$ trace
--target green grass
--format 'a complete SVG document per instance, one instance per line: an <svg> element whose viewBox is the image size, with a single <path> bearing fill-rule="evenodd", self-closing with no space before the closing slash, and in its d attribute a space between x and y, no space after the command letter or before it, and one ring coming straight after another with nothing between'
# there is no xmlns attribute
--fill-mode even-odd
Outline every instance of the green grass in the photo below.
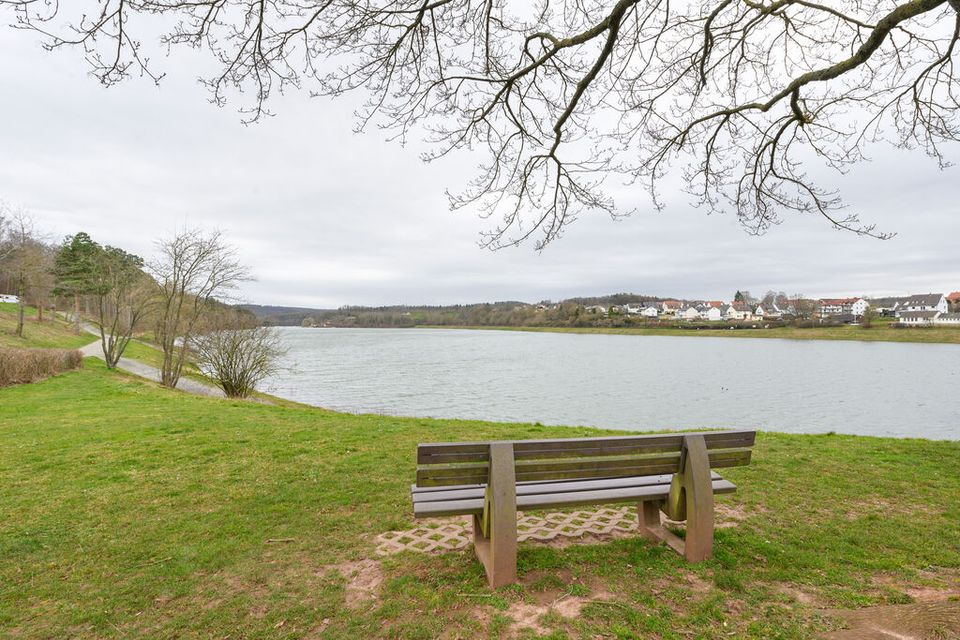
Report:
<svg viewBox="0 0 960 640"><path fill-rule="evenodd" d="M37 321L37 310L29 306L25 310L24 334L22 338L15 336L17 321L17 305L10 303L0 303L0 347L39 348L78 348L90 343L94 338L86 334L76 335L73 331L72 326L60 319L46 313L42 324Z"/></svg>
<svg viewBox="0 0 960 640"><path fill-rule="evenodd" d="M890 322L879 321L869 328L851 325L832 327L802 328L792 327L775 327L767 329L732 330L728 327L704 329L687 329L670 326L656 327L522 327L446 326L433 328L573 333L584 334L588 333L634 335L744 338L774 338L796 340L842 340L960 344L960 327L937 326L939 327L898 329L892 327Z"/></svg>
<svg viewBox="0 0 960 640"><path fill-rule="evenodd" d="M752 465L725 472L741 489L718 503L743 511L737 526L717 530L714 560L691 566L664 547L633 538L561 548L521 543L519 562L522 584L491 593L471 552L428 555L409 553L379 559L373 553L377 533L413 527L408 492L415 471L414 448L420 441L598 435L598 430L533 425L346 415L322 410L195 397L105 370L101 362L87 358L84 370L0 391L0 638L463 638L535 635L510 626L517 606L553 600L567 594L589 600L577 619L551 614L539 619L547 638L814 638L828 624L816 607L846 607L908 601L906 587L958 578L960 569L960 442L760 434ZM348 605L342 563L372 559L384 576L375 600ZM799 591L816 602L800 602Z"/></svg>

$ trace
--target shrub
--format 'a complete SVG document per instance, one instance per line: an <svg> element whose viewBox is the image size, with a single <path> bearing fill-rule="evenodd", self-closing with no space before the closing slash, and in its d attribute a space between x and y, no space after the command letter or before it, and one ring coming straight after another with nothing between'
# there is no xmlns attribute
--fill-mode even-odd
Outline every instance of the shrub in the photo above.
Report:
<svg viewBox="0 0 960 640"><path fill-rule="evenodd" d="M83 357L79 350L53 349L34 349L0 348L0 387L16 384L35 382L60 373L81 368Z"/></svg>
<svg viewBox="0 0 960 640"><path fill-rule="evenodd" d="M254 392L259 383L280 370L279 361L285 353L278 335L272 328L259 326L249 327L236 326L238 328L221 328L197 337L194 345L200 370L206 375L214 379L228 397L245 398Z"/></svg>

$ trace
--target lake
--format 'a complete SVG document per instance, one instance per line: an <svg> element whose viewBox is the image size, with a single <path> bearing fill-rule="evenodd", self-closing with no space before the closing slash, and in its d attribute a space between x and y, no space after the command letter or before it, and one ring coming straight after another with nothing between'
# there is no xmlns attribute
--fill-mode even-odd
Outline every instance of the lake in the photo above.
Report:
<svg viewBox="0 0 960 640"><path fill-rule="evenodd" d="M731 338L674 337L428 329L330 329L280 328L290 369L268 381L267 391L289 399L346 412L590 426L635 430L709 428L750 428L797 433L835 432L864 435L960 439L960 345Z"/></svg>

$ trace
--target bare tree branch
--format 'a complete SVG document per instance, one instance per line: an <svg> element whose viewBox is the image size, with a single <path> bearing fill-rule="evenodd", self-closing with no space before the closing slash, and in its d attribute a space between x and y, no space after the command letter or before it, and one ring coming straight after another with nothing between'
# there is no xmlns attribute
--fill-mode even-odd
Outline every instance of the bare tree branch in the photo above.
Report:
<svg viewBox="0 0 960 640"><path fill-rule="evenodd" d="M82 51L99 81L110 85L136 72L160 81L139 35L155 23L165 29L161 45L206 48L219 63L219 72L203 79L215 104L239 100L246 122L266 117L271 96L288 89L308 89L312 95L336 96L359 89L368 98L357 127L380 126L395 140L420 135L432 144L427 161L461 150L479 150L486 157L473 180L449 198L453 207L470 207L494 222L481 244L494 248L531 240L542 248L584 212L628 215L636 205L617 206L610 195L613 182L643 185L658 208L663 178L679 170L694 201L712 211L735 213L750 232L762 233L789 211L820 215L837 228L881 238L890 236L846 210L837 193L812 181L807 168L821 164L843 173L876 141L923 149L945 168L942 144L956 142L960 133L956 42L960 33L960 0L839 0L826 4L812 0L700 0L675 6L666 0L538 0L534 4L487 0L117 0L87 1L88 13L40 0L0 0L14 14L15 26L43 33L47 48L75 47Z"/></svg>

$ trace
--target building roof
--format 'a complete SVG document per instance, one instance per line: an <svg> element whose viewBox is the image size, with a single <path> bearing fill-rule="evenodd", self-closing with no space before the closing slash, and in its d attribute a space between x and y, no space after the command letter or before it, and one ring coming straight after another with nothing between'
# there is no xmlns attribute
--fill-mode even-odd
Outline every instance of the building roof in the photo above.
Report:
<svg viewBox="0 0 960 640"><path fill-rule="evenodd" d="M913 307L920 306L936 306L943 297L943 294L935 293L930 293L926 294L913 294L907 297L901 306Z"/></svg>
<svg viewBox="0 0 960 640"><path fill-rule="evenodd" d="M885 297L881 298L873 298L868 300L872 306L880 308L893 308L907 299L906 297Z"/></svg>
<svg viewBox="0 0 960 640"><path fill-rule="evenodd" d="M960 321L960 313L940 313L937 319L944 320L956 320ZM931 312L925 312L928 313L933 313Z"/></svg>
<svg viewBox="0 0 960 640"><path fill-rule="evenodd" d="M946 296L948 301L953 302L960 302L960 291L955 291Z"/></svg>
<svg viewBox="0 0 960 640"><path fill-rule="evenodd" d="M937 311L933 310L929 311L907 311L901 312L900 319L906 318L929 319L935 318L940 315L944 315Z"/></svg>

